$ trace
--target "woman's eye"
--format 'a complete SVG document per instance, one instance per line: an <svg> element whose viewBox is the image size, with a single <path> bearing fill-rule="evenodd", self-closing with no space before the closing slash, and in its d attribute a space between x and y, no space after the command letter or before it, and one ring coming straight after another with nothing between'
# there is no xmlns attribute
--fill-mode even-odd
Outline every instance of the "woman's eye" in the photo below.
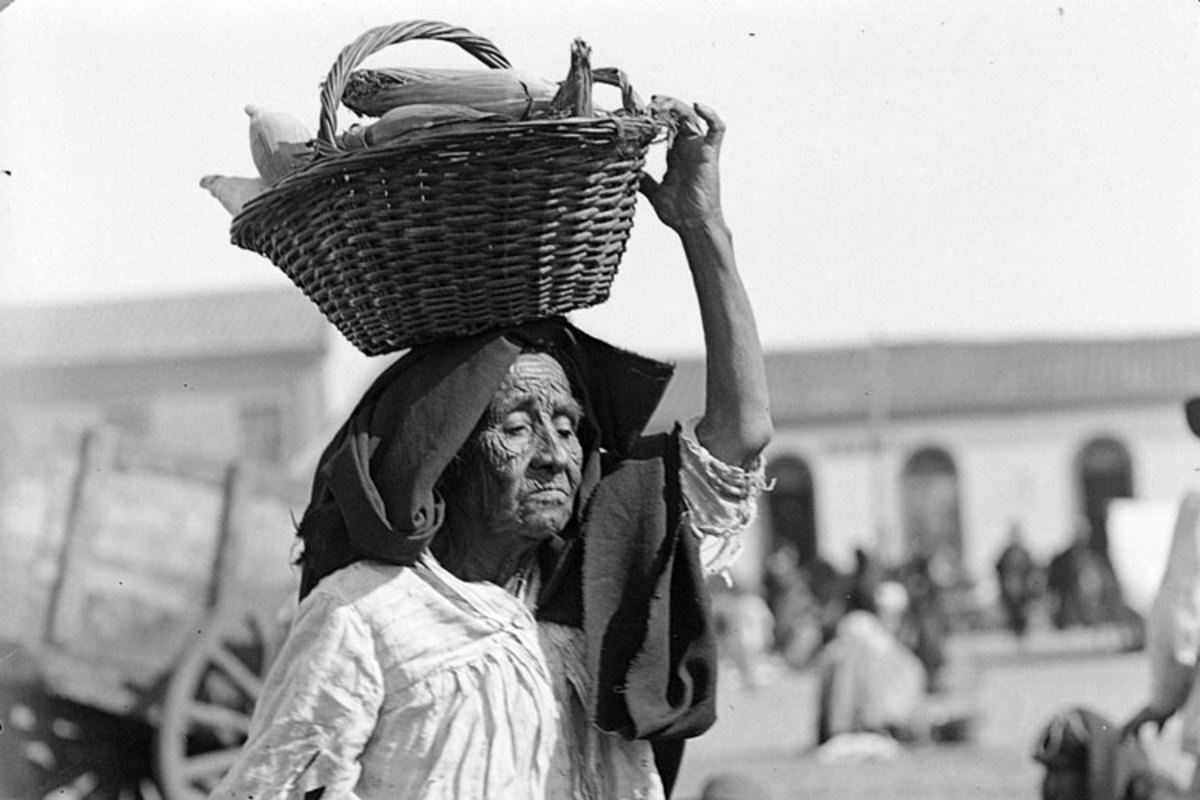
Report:
<svg viewBox="0 0 1200 800"><path fill-rule="evenodd" d="M576 431L576 423L572 418L564 416L555 417L554 424L555 430L560 437L567 438L575 435Z"/></svg>

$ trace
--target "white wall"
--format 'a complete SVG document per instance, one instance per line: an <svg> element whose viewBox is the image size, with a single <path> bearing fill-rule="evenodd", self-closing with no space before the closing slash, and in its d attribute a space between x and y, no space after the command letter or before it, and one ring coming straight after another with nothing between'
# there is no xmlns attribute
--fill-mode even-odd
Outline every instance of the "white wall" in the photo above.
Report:
<svg viewBox="0 0 1200 800"><path fill-rule="evenodd" d="M900 486L904 462L921 447L941 447L954 459L958 472L966 568L985 599L993 593L993 564L1006 540L1010 521L1021 521L1033 554L1044 562L1068 543L1079 504L1076 459L1080 450L1092 437L1111 436L1125 444L1132 458L1135 497L1146 499L1174 499L1188 487L1200 488L1200 442L1187 431L1179 403L1157 403L1134 407L892 420L885 429L882 453L876 458L869 447L865 425L780 426L767 453L768 460L785 456L801 457L813 472L819 545L822 555L844 570L851 567L854 547L872 543L881 522L884 536L878 542L885 557L896 557L903 549ZM758 568L770 533L765 502L741 569Z"/></svg>

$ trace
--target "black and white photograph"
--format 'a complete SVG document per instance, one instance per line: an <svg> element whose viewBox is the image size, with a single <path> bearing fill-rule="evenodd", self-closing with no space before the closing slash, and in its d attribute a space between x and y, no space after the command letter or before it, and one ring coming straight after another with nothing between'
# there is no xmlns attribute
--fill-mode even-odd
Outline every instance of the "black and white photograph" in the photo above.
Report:
<svg viewBox="0 0 1200 800"><path fill-rule="evenodd" d="M0 800L1169 800L1200 797L1200 97L1200 2L1192 0L665 0L660 2L224 0L197 3L0 0Z"/></svg>

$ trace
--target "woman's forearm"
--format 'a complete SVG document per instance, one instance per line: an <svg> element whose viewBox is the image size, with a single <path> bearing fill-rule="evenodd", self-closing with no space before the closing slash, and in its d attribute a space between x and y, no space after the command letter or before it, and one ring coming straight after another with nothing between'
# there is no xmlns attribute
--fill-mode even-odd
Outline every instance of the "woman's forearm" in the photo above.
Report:
<svg viewBox="0 0 1200 800"><path fill-rule="evenodd" d="M760 453L773 435L761 345L751 305L737 269L731 233L721 218L711 218L700 224L678 229L696 290L706 345L706 404L703 418L697 426L697 437L709 452L726 463L747 465Z"/></svg>

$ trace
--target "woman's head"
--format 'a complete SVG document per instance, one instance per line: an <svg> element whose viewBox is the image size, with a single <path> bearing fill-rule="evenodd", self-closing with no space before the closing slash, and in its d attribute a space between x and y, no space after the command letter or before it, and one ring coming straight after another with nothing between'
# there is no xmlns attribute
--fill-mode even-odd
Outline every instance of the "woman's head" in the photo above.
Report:
<svg viewBox="0 0 1200 800"><path fill-rule="evenodd" d="M530 552L537 543L562 533L572 519L582 476L585 448L579 436L584 412L561 362L545 352L523 352L512 363L455 463L443 477L439 490L445 501L446 517L434 545L441 559L465 566L472 574L491 573L493 566L511 566L513 559Z"/></svg>
<svg viewBox="0 0 1200 800"><path fill-rule="evenodd" d="M478 469L468 469L461 478L469 483L468 491L478 497L494 531L539 540L561 533L570 519L582 473L583 448L578 435L584 407L575 396L562 365L547 353L526 352L517 357L495 394L468 448L467 458L478 461Z"/></svg>
<svg viewBox="0 0 1200 800"><path fill-rule="evenodd" d="M613 348L558 319L548 319L485 335L428 344L413 349L384 372L368 390L320 458L311 501L300 526L306 590L331 571L361 558L411 565L428 546L447 564L445 556L465 557L489 531L519 531L531 542L558 532L570 538L573 518L600 470L599 454L619 458L633 448L671 376L671 366ZM520 424L505 432L501 423L524 402L527 408L549 409L552 425L532 425L528 441ZM561 447L558 457L544 445L555 440ZM523 401L520 388L531 390ZM543 488L523 491L536 483Z"/></svg>

